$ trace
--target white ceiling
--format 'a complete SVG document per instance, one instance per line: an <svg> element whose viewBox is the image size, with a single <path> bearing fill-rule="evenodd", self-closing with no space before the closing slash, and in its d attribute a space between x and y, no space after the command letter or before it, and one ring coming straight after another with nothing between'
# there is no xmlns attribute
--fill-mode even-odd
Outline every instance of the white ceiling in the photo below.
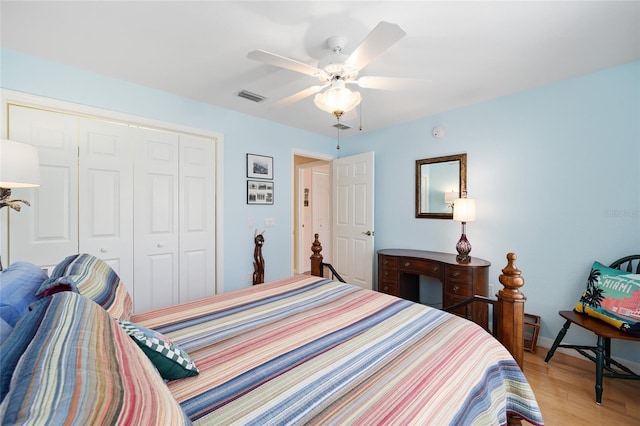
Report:
<svg viewBox="0 0 640 426"><path fill-rule="evenodd" d="M274 102L319 82L312 77L247 59L248 51L262 49L314 65L329 52L325 40L336 35L347 37L346 53L350 53L379 21L399 24L408 34L360 72L360 76L371 75L431 79L429 88L411 92L360 89L363 98L361 113L362 132L411 120L640 59L640 1L511 1L489 2L432 1L338 2L312 1L279 2L261 1L180 1L42 2L1 0L1 46L222 107L335 138L335 117L314 107L312 96L287 107L275 107ZM344 138L359 131L359 115L353 112L342 121L353 128L340 134ZM236 96L242 88L269 98L257 104Z"/></svg>

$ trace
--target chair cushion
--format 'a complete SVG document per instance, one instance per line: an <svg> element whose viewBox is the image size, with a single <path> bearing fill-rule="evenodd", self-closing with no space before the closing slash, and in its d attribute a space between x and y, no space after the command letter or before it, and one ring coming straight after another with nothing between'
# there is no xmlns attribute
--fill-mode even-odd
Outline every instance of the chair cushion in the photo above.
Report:
<svg viewBox="0 0 640 426"><path fill-rule="evenodd" d="M575 307L575 311L583 313L606 322L621 330L640 337L640 275L610 268L598 262L594 262L587 280L587 287Z"/></svg>
<svg viewBox="0 0 640 426"><path fill-rule="evenodd" d="M199 372L189 355L176 345L168 338L155 330L151 330L129 321L117 320L118 323L124 330L151 360L163 378L169 380L178 379L198 375Z"/></svg>
<svg viewBox="0 0 640 426"><path fill-rule="evenodd" d="M104 261L90 254L76 254L67 257L56 266L49 279L44 282L36 294L40 297L48 296L61 291L72 291L82 295L94 301L100 305L115 318L127 320L131 317L132 300L124 285L115 271Z"/></svg>

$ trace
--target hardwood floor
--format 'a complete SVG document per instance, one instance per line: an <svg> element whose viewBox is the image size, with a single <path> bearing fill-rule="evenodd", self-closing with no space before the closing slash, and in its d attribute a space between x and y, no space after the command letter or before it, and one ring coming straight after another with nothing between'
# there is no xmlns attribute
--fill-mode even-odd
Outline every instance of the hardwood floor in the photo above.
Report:
<svg viewBox="0 0 640 426"><path fill-rule="evenodd" d="M579 358L556 352L548 364L543 363L548 349L538 346L536 355L525 351L524 362L524 372L536 396L546 425L640 425L640 381L604 378L602 403L599 407L595 402L595 367L593 363L583 358ZM530 425L526 421L522 425Z"/></svg>

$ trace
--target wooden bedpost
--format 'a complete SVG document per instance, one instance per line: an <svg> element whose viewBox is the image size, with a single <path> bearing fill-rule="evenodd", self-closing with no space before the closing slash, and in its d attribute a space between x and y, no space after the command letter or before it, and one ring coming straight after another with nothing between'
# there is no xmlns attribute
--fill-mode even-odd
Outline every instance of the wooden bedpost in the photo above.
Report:
<svg viewBox="0 0 640 426"><path fill-rule="evenodd" d="M254 262L253 285L264 283L264 259L262 255L262 247L264 243L264 230L262 233L258 234L257 228L254 237L255 248L254 249Z"/></svg>
<svg viewBox="0 0 640 426"><path fill-rule="evenodd" d="M313 253L310 258L311 262L311 275L316 276L323 277L322 265L323 257L321 253L322 249L321 243L318 238L320 234L316 233L314 236L315 238L313 243L311 249Z"/></svg>
<svg viewBox="0 0 640 426"><path fill-rule="evenodd" d="M524 317L524 304L526 297L518 289L524 285L524 280L515 264L517 257L514 253L507 253L507 264L499 277L499 282L505 287L497 293L498 301L497 308L499 325L498 330L498 339L509 351L517 362L521 369L523 369L524 343L523 329Z"/></svg>

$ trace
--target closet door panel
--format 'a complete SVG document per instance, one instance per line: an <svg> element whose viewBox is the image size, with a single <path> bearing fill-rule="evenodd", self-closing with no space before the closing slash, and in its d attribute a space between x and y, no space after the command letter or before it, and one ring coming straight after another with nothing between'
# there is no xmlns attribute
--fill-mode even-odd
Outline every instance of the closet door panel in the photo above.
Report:
<svg viewBox="0 0 640 426"><path fill-rule="evenodd" d="M135 286L133 295L134 311L139 312L177 303L179 299L179 244L178 203L179 199L178 174L178 149L179 137L175 134L141 128L136 131L135 141L134 168L134 274Z"/></svg>
<svg viewBox="0 0 640 426"><path fill-rule="evenodd" d="M79 189L80 195L79 248L80 252L92 254L102 259L116 271L132 295L134 288L133 265L133 162L132 129L127 125L90 119L80 118L80 128L79 158L80 170Z"/></svg>
<svg viewBox="0 0 640 426"><path fill-rule="evenodd" d="M77 190L78 184L77 147L78 141L77 118L71 115L23 106L8 105L8 135L10 139L31 144L37 147L41 166L41 186L37 188L13 189L13 197L27 199L32 205L22 207L20 212L10 211L9 216L10 230L9 261L14 262L19 260L28 261L45 268L52 268L65 257L78 252L78 195Z"/></svg>
<svg viewBox="0 0 640 426"><path fill-rule="evenodd" d="M131 293L134 304L134 312L142 312L162 307L176 304L175 297L171 289L176 286L175 276L177 275L177 261L175 253L159 253L155 254L147 253L144 257L136 256L136 282L134 292Z"/></svg>
<svg viewBox="0 0 640 426"><path fill-rule="evenodd" d="M180 258L180 272L179 301L183 302L215 294L215 166L215 143L210 139L181 135L180 140Z"/></svg>

